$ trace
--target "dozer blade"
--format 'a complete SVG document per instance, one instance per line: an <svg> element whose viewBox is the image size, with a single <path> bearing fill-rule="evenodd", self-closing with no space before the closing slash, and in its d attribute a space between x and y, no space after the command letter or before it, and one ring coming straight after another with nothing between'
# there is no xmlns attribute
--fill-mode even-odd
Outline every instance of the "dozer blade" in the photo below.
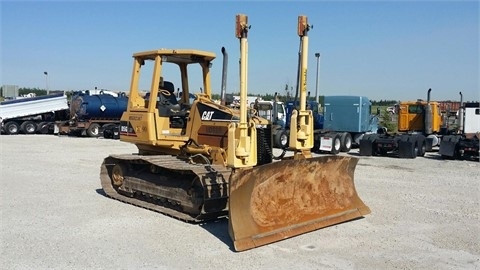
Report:
<svg viewBox="0 0 480 270"><path fill-rule="evenodd" d="M350 157L338 156L326 156L306 159L280 161L248 169L239 170L232 174L230 180L229 215L229 233L234 242L235 251L241 251L271 243L335 224L354 219L370 213L369 209L358 196L354 184L354 172L358 159Z"/></svg>

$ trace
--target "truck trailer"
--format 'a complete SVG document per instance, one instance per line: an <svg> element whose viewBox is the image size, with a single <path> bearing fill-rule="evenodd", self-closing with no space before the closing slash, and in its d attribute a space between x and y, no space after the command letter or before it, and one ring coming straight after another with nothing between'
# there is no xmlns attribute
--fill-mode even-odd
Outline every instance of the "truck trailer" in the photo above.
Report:
<svg viewBox="0 0 480 270"><path fill-rule="evenodd" d="M98 137L102 135L107 138L119 139L119 134L118 129L120 122L121 115L127 108L128 99L124 93L117 95L113 95L109 93L99 92L99 94L91 94L87 91L83 92L76 92L72 97L70 104L70 119L63 121L57 121L55 124L55 133L62 135L63 134L92 137Z"/></svg>
<svg viewBox="0 0 480 270"><path fill-rule="evenodd" d="M39 133L44 134L53 133L55 121L60 120L68 119L69 107L67 99L64 93L56 93L56 94L34 97L21 98L0 102L0 118L1 132L2 134L13 135L21 133L26 134L32 134Z"/></svg>

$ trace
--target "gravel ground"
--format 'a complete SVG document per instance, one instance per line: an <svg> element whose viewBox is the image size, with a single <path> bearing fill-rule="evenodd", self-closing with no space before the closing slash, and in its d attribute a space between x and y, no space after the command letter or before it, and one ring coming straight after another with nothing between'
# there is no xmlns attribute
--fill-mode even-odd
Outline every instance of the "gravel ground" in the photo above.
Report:
<svg viewBox="0 0 480 270"><path fill-rule="evenodd" d="M348 154L360 158L355 173L355 182L358 194L373 212L364 218L322 229L272 244L243 252L235 252L228 234L226 220L200 225L189 224L143 209L116 201L103 196L99 179L99 170L102 159L110 154L131 153L136 152L135 146L124 142L102 139L60 137L49 135L0 136L1 164L1 232L1 269L152 269L415 269L480 269L480 184L480 163L471 161L445 161L438 158L436 153L427 153L426 158L400 159L385 157L360 157L355 149Z"/></svg>

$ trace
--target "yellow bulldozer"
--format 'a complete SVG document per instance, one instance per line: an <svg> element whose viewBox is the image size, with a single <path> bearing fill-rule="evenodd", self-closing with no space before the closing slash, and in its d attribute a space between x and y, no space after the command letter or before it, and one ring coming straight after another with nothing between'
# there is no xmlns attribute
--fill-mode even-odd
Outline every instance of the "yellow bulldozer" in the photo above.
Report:
<svg viewBox="0 0 480 270"><path fill-rule="evenodd" d="M229 218L229 233L236 251L242 251L274 242L331 225L358 218L369 213L370 209L359 198L355 189L353 178L358 159L344 156L332 156L312 157L310 150L313 146L313 127L312 112L305 109L309 23L306 16L298 16L298 33L302 50L300 109L292 115L292 126L297 128L290 136L290 148L294 155L277 160L273 156L271 124L247 108L247 70L248 48L247 35L250 27L247 15L237 14L235 32L240 42L240 108L235 109L212 101L210 69L215 53L188 49L160 49L133 54L133 69L127 109L121 119L120 140L136 144L139 153L107 156L101 167L101 184L107 196L128 203L156 211L184 221L198 223L220 218ZM188 71L191 66L201 66L202 93L196 93L193 102L189 99L191 91ZM177 65L180 76L181 99L176 97L174 84L162 72L165 65ZM139 88L140 74L149 64L151 74L146 74L151 80L150 88L145 95Z"/></svg>

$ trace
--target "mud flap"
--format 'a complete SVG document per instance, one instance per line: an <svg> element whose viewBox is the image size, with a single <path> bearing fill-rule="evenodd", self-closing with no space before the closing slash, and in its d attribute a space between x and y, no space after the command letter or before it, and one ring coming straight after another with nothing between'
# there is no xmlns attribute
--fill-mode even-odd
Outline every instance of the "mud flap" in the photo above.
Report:
<svg viewBox="0 0 480 270"><path fill-rule="evenodd" d="M358 159L344 156L324 156L309 159L285 160L256 167L252 169L241 169L232 174L230 180L229 215L229 232L237 252L264 245L329 226L357 218L370 213L369 209L358 196L354 184L354 172Z"/></svg>
<svg viewBox="0 0 480 270"><path fill-rule="evenodd" d="M442 157L446 157L451 158L455 156L457 141L455 138L455 136L444 136L440 144L439 151L439 153Z"/></svg>
<svg viewBox="0 0 480 270"><path fill-rule="evenodd" d="M372 135L368 134L370 135L365 135L360 141L359 148L359 152L360 156L371 156L375 154L374 146L373 144L376 138L376 136Z"/></svg>
<svg viewBox="0 0 480 270"><path fill-rule="evenodd" d="M416 154L415 147L416 141L416 137L410 136L403 136L399 142L398 143L398 154L399 158L416 158L417 152Z"/></svg>

